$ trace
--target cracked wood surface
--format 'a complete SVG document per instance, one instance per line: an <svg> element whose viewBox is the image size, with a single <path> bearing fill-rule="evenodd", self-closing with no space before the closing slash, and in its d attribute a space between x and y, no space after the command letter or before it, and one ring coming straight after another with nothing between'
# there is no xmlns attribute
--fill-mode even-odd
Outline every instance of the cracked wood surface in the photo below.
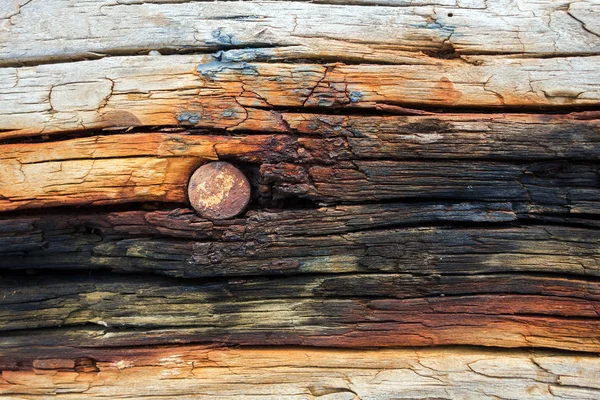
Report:
<svg viewBox="0 0 600 400"><path fill-rule="evenodd" d="M364 62L409 63L413 53L457 51L458 55L479 54L504 54L526 57L554 55L591 55L600 52L600 7L595 0L542 2L533 0L501 1L471 0L331 0L314 3L282 1L221 2L110 0L97 0L74 3L67 0L5 0L0 9L0 64L39 63L60 60L73 60L125 54L134 55L154 50L166 52L213 51L230 48L263 47L271 59L318 58Z"/></svg>
<svg viewBox="0 0 600 400"><path fill-rule="evenodd" d="M600 56L565 58L517 59L476 56L468 63L458 59L439 60L417 66L413 65L365 65L245 62L242 55L230 56L219 52L219 55L187 55L112 57L99 60L0 69L0 139L65 131L151 125L180 125L236 130L259 130L265 127L280 131L286 128L273 111L282 108L316 108L322 111L339 109L361 111L407 112L406 107L436 107L497 109L509 107L573 109L600 105L600 71L597 67Z"/></svg>
<svg viewBox="0 0 600 400"><path fill-rule="evenodd" d="M294 211L249 211L246 218L215 223L199 218L190 210L63 214L2 219L0 269L106 269L131 272L154 272L176 277L228 277L262 275L287 275L321 273L404 273L434 276L446 274L484 275L491 273L558 273L591 277L600 275L597 249L600 239L597 230L562 226L506 224L519 218L509 203L451 203L422 205L392 204L365 206L343 206ZM461 223L480 223L481 227L460 227ZM431 226L439 223L447 225L439 227Z"/></svg>
<svg viewBox="0 0 600 400"><path fill-rule="evenodd" d="M225 345L297 345L327 347L383 347L449 345L469 345L511 347L549 347L567 350L597 352L600 348L598 341L600 301L600 287L596 281L524 274L512 277L500 274L474 277L454 276L435 278L409 274L318 276L261 279L239 278L207 282L149 277L130 277L125 280L111 274L74 273L67 277L42 274L24 281L22 277L3 277L0 314L1 328L0 348L3 354L20 353L23 347L66 346L81 350L94 347L126 347L146 345L166 345L174 342Z"/></svg>
<svg viewBox="0 0 600 400"><path fill-rule="evenodd" d="M89 399L122 397L147 399L170 397L185 399L228 399L232 397L255 399L301 399L342 400L392 398L401 399L428 398L450 399L454 398L473 399L491 398L498 399L532 398L541 399L597 399L600 393L597 377L600 372L600 357L593 355L569 354L540 351L531 352L470 349L466 348L372 350L323 350L304 348L209 349L200 347L183 346L174 348L133 349L126 353L108 350L93 352L93 357L36 359L32 371L3 371L0 377L0 396L23 399L46 397L70 399L82 395Z"/></svg>
<svg viewBox="0 0 600 400"><path fill-rule="evenodd" d="M540 2L535 0L353 0L218 2L175 0L46 0L4 0L0 10L0 398L121 397L366 399L371 398L598 398L600 335L599 177L600 91L600 8L597 0ZM193 169L213 159L233 162L250 178L253 196L249 211L235 219L215 222L198 217L187 205L186 186Z"/></svg>
<svg viewBox="0 0 600 400"><path fill-rule="evenodd" d="M324 204L406 199L423 199L510 202L521 203L520 210L527 213L597 214L600 192L597 185L600 126L597 119L583 119L586 113L565 116L501 114L482 115L474 114L414 116L346 116L288 113L276 115L277 126L286 126L286 133L233 136L194 133L183 129L175 133L154 132L87 137L51 142L0 145L0 170L4 177L0 184L0 211L71 205L117 204L150 201L186 203L186 185L193 170L208 160L221 159L245 164L255 183L254 198L265 206L276 200L299 197Z"/></svg>

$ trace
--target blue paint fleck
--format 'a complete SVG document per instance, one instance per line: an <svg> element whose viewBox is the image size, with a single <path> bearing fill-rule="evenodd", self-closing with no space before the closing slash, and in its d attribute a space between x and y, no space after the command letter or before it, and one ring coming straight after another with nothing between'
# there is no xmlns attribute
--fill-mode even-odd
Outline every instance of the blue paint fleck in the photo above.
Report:
<svg viewBox="0 0 600 400"><path fill-rule="evenodd" d="M201 117L196 113L190 112L185 112L178 114L176 117L177 121L182 124L194 125L196 124L200 121Z"/></svg>
<svg viewBox="0 0 600 400"><path fill-rule="evenodd" d="M213 54L213 58L219 61L226 63L238 63L248 61L256 61L256 60L268 58L270 56L262 49L258 49L248 48L246 49L239 49L229 50L225 51L221 50Z"/></svg>
<svg viewBox="0 0 600 400"><path fill-rule="evenodd" d="M212 56L215 60L223 62L227 57L227 53L221 50L220 50L213 54L212 55Z"/></svg>
<svg viewBox="0 0 600 400"><path fill-rule="evenodd" d="M352 91L350 94L349 98L352 103L357 103L362 97L362 93L359 91Z"/></svg>
<svg viewBox="0 0 600 400"><path fill-rule="evenodd" d="M440 37L447 40L451 36L455 36L455 32L456 26L449 24L443 24L435 20L430 20L422 23L416 24L410 24L409 26L416 28L421 28L438 31Z"/></svg>
<svg viewBox="0 0 600 400"><path fill-rule="evenodd" d="M232 109L228 109L223 111L222 116L227 117L236 117L237 115L237 113Z"/></svg>
<svg viewBox="0 0 600 400"><path fill-rule="evenodd" d="M241 69L243 74L246 75L258 75L258 72L256 66L252 65L247 64L249 63L244 62L242 63L241 64Z"/></svg>
<svg viewBox="0 0 600 400"><path fill-rule="evenodd" d="M218 73L228 69L231 70L236 70L240 71L244 75L259 75L256 66L249 64L245 62L239 63L231 63L225 62L213 61L205 64L199 64L196 70L204 77L210 80L214 80Z"/></svg>
<svg viewBox="0 0 600 400"><path fill-rule="evenodd" d="M223 28L217 28L211 32L211 36L213 40L208 40L207 42L211 44L215 44L229 46L234 45L236 44L233 35L224 33L222 32Z"/></svg>
<svg viewBox="0 0 600 400"><path fill-rule="evenodd" d="M201 74L202 76L211 80L215 80L214 79L217 73L223 70L223 64L217 61L213 61L206 64L199 64L197 68L197 72Z"/></svg>
<svg viewBox="0 0 600 400"><path fill-rule="evenodd" d="M320 97L318 100L317 105L321 107L329 107L334 105L334 101L329 98L324 97Z"/></svg>

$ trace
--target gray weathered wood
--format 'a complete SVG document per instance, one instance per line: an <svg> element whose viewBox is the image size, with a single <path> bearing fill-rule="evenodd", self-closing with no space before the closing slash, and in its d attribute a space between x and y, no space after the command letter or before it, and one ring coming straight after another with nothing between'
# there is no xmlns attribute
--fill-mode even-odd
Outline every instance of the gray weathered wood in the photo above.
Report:
<svg viewBox="0 0 600 400"><path fill-rule="evenodd" d="M424 51L433 52L455 50L461 54L515 54L527 57L543 55L587 55L600 53L600 7L595 0L572 2L561 1L543 2L528 0L487 2L483 0L455 1L396 1L390 0L324 1L318 3L285 1L271 2L257 1L247 2L131 1L98 0L74 3L67 0L28 1L22 0L4 0L0 13L0 64L36 63L52 61L100 57L108 55L148 53L151 49L166 52L212 51L224 48L274 47L266 53L272 58L326 58L340 60L402 63L407 61L406 53Z"/></svg>

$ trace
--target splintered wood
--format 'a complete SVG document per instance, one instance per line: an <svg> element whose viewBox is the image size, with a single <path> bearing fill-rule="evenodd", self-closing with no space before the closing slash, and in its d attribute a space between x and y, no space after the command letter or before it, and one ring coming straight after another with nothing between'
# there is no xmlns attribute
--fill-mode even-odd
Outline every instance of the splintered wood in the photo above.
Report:
<svg viewBox="0 0 600 400"><path fill-rule="evenodd" d="M272 398L276 399L485 398L544 398L597 399L600 395L600 5L596 0L539 2L532 0L359 0L216 2L165 0L3 0L0 9L0 397L10 399L57 398ZM210 182L210 173L191 180L194 171L230 165L240 186Z"/></svg>

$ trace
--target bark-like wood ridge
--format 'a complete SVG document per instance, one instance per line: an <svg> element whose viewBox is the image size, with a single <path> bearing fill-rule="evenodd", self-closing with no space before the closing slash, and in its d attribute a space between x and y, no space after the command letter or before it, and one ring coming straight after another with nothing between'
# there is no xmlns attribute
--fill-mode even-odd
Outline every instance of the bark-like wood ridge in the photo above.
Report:
<svg viewBox="0 0 600 400"><path fill-rule="evenodd" d="M281 398L355 399L360 398L598 398L600 375L600 79L600 5L592 0L575 2L520 0L359 0L215 2L175 0L46 0L6 0L0 4L0 398L90 397ZM227 161L241 170L251 183L250 207L237 218L213 221L198 216L188 202L187 187L193 171L210 161Z"/></svg>

